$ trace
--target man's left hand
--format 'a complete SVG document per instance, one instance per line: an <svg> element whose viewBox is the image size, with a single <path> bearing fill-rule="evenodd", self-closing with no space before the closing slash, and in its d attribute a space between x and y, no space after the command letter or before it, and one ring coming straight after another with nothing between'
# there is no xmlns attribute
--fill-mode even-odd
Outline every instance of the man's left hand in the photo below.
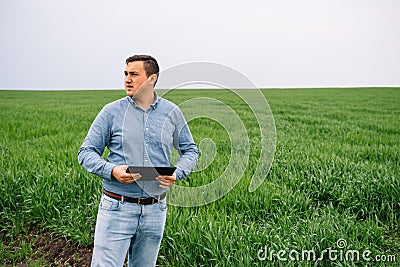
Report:
<svg viewBox="0 0 400 267"><path fill-rule="evenodd" d="M161 175L156 178L156 180L160 183L159 187L162 188L171 188L174 184L176 181L176 173L174 172L172 176L165 175Z"/></svg>

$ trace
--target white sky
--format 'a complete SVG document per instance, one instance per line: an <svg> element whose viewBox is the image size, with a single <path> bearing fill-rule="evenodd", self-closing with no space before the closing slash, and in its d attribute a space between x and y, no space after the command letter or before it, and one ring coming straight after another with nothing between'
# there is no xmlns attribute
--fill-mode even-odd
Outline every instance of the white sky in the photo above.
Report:
<svg viewBox="0 0 400 267"><path fill-rule="evenodd" d="M23 88L52 89L122 88L125 57L135 54L151 54L158 59L161 69L192 61L208 61L227 65L248 76L257 86L265 88L276 87L382 86L400 86L400 1L394 0L211 0L195 1L191 0L145 1L122 0L0 0L0 89Z"/></svg>

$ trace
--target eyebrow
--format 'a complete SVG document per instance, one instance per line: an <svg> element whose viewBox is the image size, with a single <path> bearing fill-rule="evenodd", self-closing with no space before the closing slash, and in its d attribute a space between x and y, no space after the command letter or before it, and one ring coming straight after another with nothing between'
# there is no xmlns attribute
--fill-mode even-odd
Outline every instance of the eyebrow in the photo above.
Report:
<svg viewBox="0 0 400 267"><path fill-rule="evenodd" d="M133 74L137 74L140 72L134 71L129 71L131 72L124 71L124 74L127 75L128 73L132 75Z"/></svg>

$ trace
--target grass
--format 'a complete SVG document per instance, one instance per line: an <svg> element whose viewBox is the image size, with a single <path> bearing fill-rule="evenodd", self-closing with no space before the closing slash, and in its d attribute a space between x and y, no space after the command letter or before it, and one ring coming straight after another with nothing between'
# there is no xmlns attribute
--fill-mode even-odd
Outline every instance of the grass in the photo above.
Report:
<svg viewBox="0 0 400 267"><path fill-rule="evenodd" d="M396 262L323 260L318 266L376 266L381 263L390 266L400 266L400 144L400 88L358 88L332 89L263 90L274 115L277 139L275 159L263 184L252 194L248 189L260 152L260 133L254 116L246 105L232 93L222 90L178 90L167 93L165 97L178 104L196 97L209 97L217 99L230 106L241 117L250 138L249 163L242 178L230 192L217 201L204 206L188 208L169 206L166 226L158 262L162 266L314 266L314 261L279 261L275 252L272 259L259 260L258 253L285 250L314 250L319 253L328 248L337 248L338 239L346 239L348 250L371 251L372 255L396 256ZM66 91L60 92L0 91L1 102L0 157L0 265L15 265L23 258L29 258L34 254L29 243L20 244L19 240L31 230L44 228L82 246L92 244L98 203L101 192L101 180L82 169L77 162L77 152L93 119L104 104L124 96L121 91ZM231 151L229 137L224 128L213 119L199 118L189 123L196 142L209 138L214 142L205 142L203 148L215 148L215 157L204 170L193 174L178 184L192 187L206 184L222 174L228 164Z"/></svg>

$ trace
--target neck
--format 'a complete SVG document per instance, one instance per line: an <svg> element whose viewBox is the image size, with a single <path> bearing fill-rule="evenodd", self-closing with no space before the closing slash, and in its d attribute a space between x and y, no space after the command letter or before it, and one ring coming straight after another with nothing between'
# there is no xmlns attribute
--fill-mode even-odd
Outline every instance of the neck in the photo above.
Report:
<svg viewBox="0 0 400 267"><path fill-rule="evenodd" d="M154 90L145 90L147 91L142 91L142 94L136 95L132 97L135 100L136 104L144 110L147 110L149 107L155 100Z"/></svg>

